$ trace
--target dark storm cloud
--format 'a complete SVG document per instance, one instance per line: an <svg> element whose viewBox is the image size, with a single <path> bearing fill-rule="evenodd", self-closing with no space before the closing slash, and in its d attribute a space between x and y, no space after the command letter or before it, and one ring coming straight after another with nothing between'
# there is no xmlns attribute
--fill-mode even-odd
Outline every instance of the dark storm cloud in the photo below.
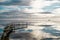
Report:
<svg viewBox="0 0 60 40"><path fill-rule="evenodd" d="M29 5L30 0L12 0L10 1L0 2L0 5L23 5L24 6Z"/></svg>

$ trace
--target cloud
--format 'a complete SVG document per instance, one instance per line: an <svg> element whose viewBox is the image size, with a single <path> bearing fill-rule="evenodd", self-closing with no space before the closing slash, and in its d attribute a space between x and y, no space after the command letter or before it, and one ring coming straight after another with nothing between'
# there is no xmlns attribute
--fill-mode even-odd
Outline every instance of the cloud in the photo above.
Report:
<svg viewBox="0 0 60 40"><path fill-rule="evenodd" d="M18 10L20 11L20 8L17 6L0 6L0 14L3 12L9 12L15 10L19 11Z"/></svg>
<svg viewBox="0 0 60 40"><path fill-rule="evenodd" d="M52 2L50 2L48 1L48 2L43 0L41 1L41 0L36 0L36 1L31 0L29 1L29 0L14 0L13 1L11 0L12 1L6 2L6 4L4 2L0 2L0 3L4 3L3 5L7 5L7 4L10 5L10 4L13 5L13 4L16 5L16 2L20 5L18 9L20 10L20 8L23 9L24 11L28 13L42 12L45 11L45 8L44 7L46 7L47 5L51 5L52 3L55 3L56 1L52 1ZM16 6L9 6L9 7L7 7L10 10L10 9L16 9L17 7ZM26 5L25 4L28 4L30 7L25 7ZM18 1L21 1L21 3L19 2ZM12 2L11 4L10 2ZM46 8L47 9L48 7ZM15 1L17 1L15 2ZM22 6L20 7L20 6ZM12 7L10 8L10 7ZM15 3L14 2L15 2ZM20 4L21 4L21 5ZM38 4L38 5L37 5ZM6 8L6 7L5 7ZM42 8L43 8L43 9ZM3 11L2 12L3 12Z"/></svg>
<svg viewBox="0 0 60 40"><path fill-rule="evenodd" d="M0 2L8 2L12 0L10 0L0 0Z"/></svg>
<svg viewBox="0 0 60 40"><path fill-rule="evenodd" d="M2 0L1 2L0 0L0 5L29 5L29 2L31 1L27 0L8 0L10 1L6 0Z"/></svg>
<svg viewBox="0 0 60 40"><path fill-rule="evenodd" d="M21 21L19 20L30 21L35 19L38 17L39 17L38 11L39 12L44 11L41 9L40 8L43 7L43 3L44 4L45 3L46 5L44 5L45 6L48 5L48 1L47 4L45 1L44 3L43 2L41 2L42 4L41 7L40 7L40 5L39 0L37 0L37 2L33 2L31 6L31 3L30 6L0 6L4 8L0 9L1 13L0 11L0 20L3 20L0 22L5 23L7 23L15 21ZM38 3L36 4L38 4L38 6L34 4ZM48 6L47 8L49 8ZM50 4L50 3L49 2L49 4ZM36 7L35 8L35 6L36 6ZM53 7L54 7L54 6L53 5ZM7 20L7 21L6 22L6 20ZM35 18L35 17L36 17L36 18ZM34 18L34 19L33 19L33 18Z"/></svg>
<svg viewBox="0 0 60 40"><path fill-rule="evenodd" d="M20 11L18 6L13 7L15 6L6 6L3 8L7 8L5 9L0 10L3 12L0 12L0 24L4 24L8 23L15 22L15 21L20 22L20 20L23 21L21 20L25 21L26 19L26 21L31 17L29 16L33 14L31 13L32 14L28 13L26 13L21 9ZM21 7L21 6L20 5L20 7ZM23 9L24 9L24 8L23 7Z"/></svg>
<svg viewBox="0 0 60 40"><path fill-rule="evenodd" d="M54 3L49 6L45 6L44 8L41 8L45 11L50 11L50 12L54 10L55 9L60 8L60 3Z"/></svg>
<svg viewBox="0 0 60 40"><path fill-rule="evenodd" d="M2 12L13 11L11 10L21 11L22 10L23 11L27 9L29 10L33 8L30 6L0 6L0 14Z"/></svg>
<svg viewBox="0 0 60 40"><path fill-rule="evenodd" d="M57 8L53 10L52 13L58 14L59 16L60 12L60 8Z"/></svg>
<svg viewBox="0 0 60 40"><path fill-rule="evenodd" d="M60 1L60 0L44 0L47 1Z"/></svg>
<svg viewBox="0 0 60 40"><path fill-rule="evenodd" d="M44 11L45 13L45 9L44 8L46 7L47 10L47 7L45 6L48 6L53 5L51 4L55 3L59 1L51 1L39 0L32 1L34 0L32 0L30 4L30 6L33 8L29 11L38 12L43 12Z"/></svg>

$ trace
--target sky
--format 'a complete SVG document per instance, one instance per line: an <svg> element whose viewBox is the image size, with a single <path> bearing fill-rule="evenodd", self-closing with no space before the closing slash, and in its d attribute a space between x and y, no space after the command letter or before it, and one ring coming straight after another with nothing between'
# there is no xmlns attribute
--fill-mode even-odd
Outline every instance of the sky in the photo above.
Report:
<svg viewBox="0 0 60 40"><path fill-rule="evenodd" d="M29 18L31 15L35 15L36 14L36 15L40 15L38 13L40 13L40 12L51 12L51 13L56 13L56 14L59 14L60 12L59 10L60 10L60 0L0 0L0 20L7 18L6 21L8 18L13 18L16 17L16 14L19 19L20 16L19 16L21 14L24 19L26 17L26 18ZM25 17L23 17L23 15L25 15ZM26 17L26 15L28 15L28 17ZM24 13L25 13L25 14ZM14 16L15 15L15 16Z"/></svg>
<svg viewBox="0 0 60 40"><path fill-rule="evenodd" d="M56 10L59 10L60 7L60 0L2 0L0 1L0 10L3 10L4 11L4 10L16 10L16 9L20 11L21 10L23 9L24 11L29 13L30 12L30 13L34 13L34 12L53 12L54 13L54 12L56 13L57 11ZM2 11L1 12L2 12ZM55 12L56 11L56 12ZM59 13L59 12L58 13Z"/></svg>

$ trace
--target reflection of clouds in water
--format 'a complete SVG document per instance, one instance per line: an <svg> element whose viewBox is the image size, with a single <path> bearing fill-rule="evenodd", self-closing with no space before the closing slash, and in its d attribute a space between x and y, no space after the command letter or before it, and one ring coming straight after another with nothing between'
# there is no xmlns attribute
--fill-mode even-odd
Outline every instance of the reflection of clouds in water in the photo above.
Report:
<svg viewBox="0 0 60 40"><path fill-rule="evenodd" d="M5 26L1 25L0 26L0 35L1 37L1 33L3 32Z"/></svg>
<svg viewBox="0 0 60 40"><path fill-rule="evenodd" d="M43 31L50 34L54 36L60 36L60 31L56 29L53 27L46 27L41 30Z"/></svg>
<svg viewBox="0 0 60 40"><path fill-rule="evenodd" d="M3 29L5 27L2 25L0 25L0 28Z"/></svg>
<svg viewBox="0 0 60 40"><path fill-rule="evenodd" d="M42 38L42 37L45 38L45 37L52 37L53 36L54 37L54 36L57 36L58 38L59 34L56 34L59 33L60 31L55 29L55 27L47 27L46 26L41 29L42 26L41 27L38 27L38 26L33 26L31 27L29 26L28 28L26 28L26 30L25 29L23 29L18 31L18 34L21 30L22 32L26 32L27 33L27 31L30 31L33 36L31 36L38 39ZM17 34L16 35L17 35ZM19 34L18 35L19 35Z"/></svg>
<svg viewBox="0 0 60 40"><path fill-rule="evenodd" d="M54 28L56 28L56 27L52 25L53 26L49 25L51 26L43 26L37 27L39 26L32 27L28 27L34 31L30 32L35 36L32 37L35 37L38 39L42 38L40 37L45 38L56 38L60 36L60 31ZM42 28L42 29L41 30L41 28ZM39 38L37 38L37 37L38 37Z"/></svg>

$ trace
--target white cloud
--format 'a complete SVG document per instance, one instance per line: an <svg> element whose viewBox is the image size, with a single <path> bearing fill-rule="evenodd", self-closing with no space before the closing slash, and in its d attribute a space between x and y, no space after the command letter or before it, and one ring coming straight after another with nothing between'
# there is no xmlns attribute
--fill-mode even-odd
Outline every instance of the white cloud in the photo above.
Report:
<svg viewBox="0 0 60 40"><path fill-rule="evenodd" d="M30 9L26 8L25 7L24 12L29 13L34 13L43 11L44 10L40 9L42 6L43 5L44 6L41 0L33 0L35 1L31 0L30 5L30 7L33 7Z"/></svg>
<svg viewBox="0 0 60 40"><path fill-rule="evenodd" d="M31 6L34 8L39 8L43 6L43 2L45 1L38 0L34 0L36 1L31 1L30 7Z"/></svg>
<svg viewBox="0 0 60 40"><path fill-rule="evenodd" d="M7 0L0 0L0 2L5 2Z"/></svg>
<svg viewBox="0 0 60 40"><path fill-rule="evenodd" d="M34 0L36 1L31 1L31 5L29 6L32 6L34 8L41 8L45 6L52 5L50 4L54 3L58 1L48 1L38 0Z"/></svg>
<svg viewBox="0 0 60 40"><path fill-rule="evenodd" d="M25 8L24 11L26 13L32 13L43 12L43 10L41 9L37 9L33 8L31 9Z"/></svg>
<svg viewBox="0 0 60 40"><path fill-rule="evenodd" d="M58 15L59 13L60 15L60 8L56 8L58 9L55 9L51 12Z"/></svg>
<svg viewBox="0 0 60 40"><path fill-rule="evenodd" d="M0 9L0 13L5 12L9 12L15 10L20 11L22 9L18 7L20 6L1 6L4 7L1 11Z"/></svg>
<svg viewBox="0 0 60 40"><path fill-rule="evenodd" d="M8 2L12 0L0 0L0 2L4 2L8 1Z"/></svg>
<svg viewBox="0 0 60 40"><path fill-rule="evenodd" d="M30 6L33 8L28 11L32 12L36 13L34 12L39 12L43 11L42 8L46 6L49 6L54 3L59 2L57 1L50 1L38 0L33 0L30 2ZM27 8L26 10L28 10Z"/></svg>

